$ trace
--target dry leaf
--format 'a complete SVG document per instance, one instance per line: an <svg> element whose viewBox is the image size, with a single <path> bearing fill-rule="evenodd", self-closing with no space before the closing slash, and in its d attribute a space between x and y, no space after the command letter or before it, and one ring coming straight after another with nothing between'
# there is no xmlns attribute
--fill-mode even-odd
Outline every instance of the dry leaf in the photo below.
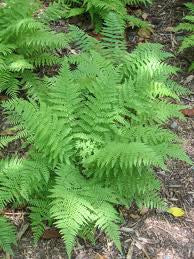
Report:
<svg viewBox="0 0 194 259"><path fill-rule="evenodd" d="M174 30L174 28L169 26L170 27L165 28L164 31L169 32L173 32Z"/></svg>
<svg viewBox="0 0 194 259"><path fill-rule="evenodd" d="M145 21L147 19L148 15L147 13L143 13L142 17Z"/></svg>
<svg viewBox="0 0 194 259"><path fill-rule="evenodd" d="M175 217L181 217L185 215L185 213L183 209L181 208L176 207L172 207L168 209L167 212L171 214Z"/></svg>
<svg viewBox="0 0 194 259"><path fill-rule="evenodd" d="M186 84L191 82L194 78L194 75L191 75L187 77L185 81Z"/></svg>
<svg viewBox="0 0 194 259"><path fill-rule="evenodd" d="M139 37L138 42L140 42L140 43L145 41L145 38L143 38Z"/></svg>
<svg viewBox="0 0 194 259"><path fill-rule="evenodd" d="M141 16L142 14L142 10L140 9L136 9L135 11L134 9L134 14L138 16Z"/></svg>
<svg viewBox="0 0 194 259"><path fill-rule="evenodd" d="M144 214L148 213L149 209L144 207L140 210L140 214L142 215L146 215Z"/></svg>
<svg viewBox="0 0 194 259"><path fill-rule="evenodd" d="M139 36L142 38L149 39L151 35L151 33L154 31L151 29L141 28L140 30L139 28L138 35Z"/></svg>
<svg viewBox="0 0 194 259"><path fill-rule="evenodd" d="M103 36L101 34L93 32L92 32L89 34L97 40L100 41L101 40Z"/></svg>
<svg viewBox="0 0 194 259"><path fill-rule="evenodd" d="M0 95L0 101L8 100L9 98L8 97L4 95Z"/></svg>
<svg viewBox="0 0 194 259"><path fill-rule="evenodd" d="M42 237L42 239L46 239L59 238L61 237L59 231L55 229L46 229L43 234Z"/></svg>
<svg viewBox="0 0 194 259"><path fill-rule="evenodd" d="M9 136L7 135L12 136L14 135L14 133L12 129L11 129L7 129L5 130L0 132L0 136Z"/></svg>
<svg viewBox="0 0 194 259"><path fill-rule="evenodd" d="M137 214L130 214L130 217L134 219L139 219L141 217Z"/></svg>
<svg viewBox="0 0 194 259"><path fill-rule="evenodd" d="M194 115L194 108L190 108L192 109L184 109L180 111L186 116L189 117L193 117Z"/></svg>

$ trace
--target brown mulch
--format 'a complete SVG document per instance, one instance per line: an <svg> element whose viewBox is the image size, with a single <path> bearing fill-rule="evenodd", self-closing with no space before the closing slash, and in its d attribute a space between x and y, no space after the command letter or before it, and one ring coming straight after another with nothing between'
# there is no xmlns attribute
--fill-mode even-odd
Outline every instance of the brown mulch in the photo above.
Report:
<svg viewBox="0 0 194 259"><path fill-rule="evenodd" d="M189 166L182 162L173 161L169 161L169 172L157 171L156 173L160 180L162 185L161 192L162 196L168 201L169 205L184 208L186 215L180 218L175 218L167 213L156 210L148 210L144 209L140 211L133 207L128 210L121 210L124 216L125 222L121 227L121 237L123 248L123 255L119 254L111 241L107 240L103 235L99 233L95 245L92 245L82 240L78 241L72 258L77 259L115 259L119 258L134 259L148 258L159 259L181 259L194 258L194 191L193 187L194 179L194 167ZM186 11L183 5L186 1L180 0L156 0L152 6L141 9L135 9L131 11L137 12L153 25L153 31L146 39L138 35L138 31L127 30L128 46L133 47L139 42L145 41L158 42L164 45L165 49L176 54L183 34L173 32L172 28L178 24L181 20ZM30 230L27 230L19 242L19 246L15 250L15 255L11 258L16 259L67 259L63 242L55 232L55 238L40 241L37 246L34 247ZM185 149L191 158L194 159L194 122L193 117L186 117L184 123L174 119L169 125L183 140ZM171 62L183 70L176 78L179 82L194 91L194 76L186 70L191 59L189 55L178 54ZM19 213L13 216L16 222L20 233L23 225L25 225L25 215ZM194 106L194 97L191 95L180 101L192 107ZM57 28L64 25L62 21Z"/></svg>

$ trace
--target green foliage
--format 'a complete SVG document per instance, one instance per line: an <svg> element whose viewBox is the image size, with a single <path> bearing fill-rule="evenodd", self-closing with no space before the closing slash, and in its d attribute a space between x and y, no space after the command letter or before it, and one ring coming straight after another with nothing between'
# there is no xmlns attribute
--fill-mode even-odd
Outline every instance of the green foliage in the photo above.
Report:
<svg viewBox="0 0 194 259"><path fill-rule="evenodd" d="M178 159L191 163L189 159L182 149L180 140L171 132L163 128L163 124L173 117L182 119L184 115L179 111L185 107L174 102L167 102L166 97L177 99L187 91L168 78L177 73L176 68L164 62L171 54L162 51L162 46L158 44L141 44L131 53L127 53L124 41L124 24L121 18L114 13L109 13L102 32L103 38L101 42L89 37L77 28L72 26L70 30L71 39L79 50L79 54L69 56L64 58L58 75L52 78L34 79L38 86L42 84L43 90L35 91L36 87L26 98L14 98L3 103L2 107L9 121L14 127L16 133L14 138L22 138L28 145L28 150L24 158L11 158L0 161L0 208L4 208L9 203L26 204L31 212L30 216L32 227L36 241L41 237L46 224L54 223L59 230L65 243L69 258L78 235L82 237L86 231L91 228L103 230L109 238L113 240L117 248L121 251L121 246L119 238L119 226L120 218L115 207L119 205L130 206L131 202L135 202L140 207L144 206L152 208L165 208L165 203L159 196L160 185L153 172L155 167L166 168L166 162L169 158ZM1 146L3 147L12 140L4 137Z"/></svg>
<svg viewBox="0 0 194 259"><path fill-rule="evenodd" d="M103 21L105 20L107 16L110 12L114 12L118 15L130 26L135 27L133 26L149 28L149 23L145 22L138 18L133 16L129 16L127 12L126 5L137 5L142 4L146 5L152 2L151 0L85 0L81 1L73 0L56 0L51 4L50 4L43 14L43 18L48 21L54 21L63 18L67 18L83 14L83 13L88 12L90 16L93 27L95 27L95 30L99 32L102 28Z"/></svg>
<svg viewBox="0 0 194 259"><path fill-rule="evenodd" d="M12 245L16 243L16 241L15 228L13 226L5 217L1 216L0 217L0 247L5 251L10 254L12 254L11 244Z"/></svg>
<svg viewBox="0 0 194 259"><path fill-rule="evenodd" d="M189 3L185 4L189 12L190 13L183 18L183 22L178 25L175 30L178 31L184 31L188 32L188 34L184 39L182 42L180 49L181 52L186 49L189 48L191 48L191 54L194 47L194 4L192 3ZM193 70L194 68L194 63L193 61L190 67L190 70Z"/></svg>
<svg viewBox="0 0 194 259"><path fill-rule="evenodd" d="M41 66L48 66L61 63L59 57L55 54L55 50L59 48L63 48L67 46L67 37L62 34L50 31L49 27L40 21L38 11L39 6L37 1L33 0L34 1L26 0L27 1L19 0L14 1L12 0L6 0L0 7L0 84L0 91L6 91L10 96L15 96L21 86L20 82L26 72Z"/></svg>

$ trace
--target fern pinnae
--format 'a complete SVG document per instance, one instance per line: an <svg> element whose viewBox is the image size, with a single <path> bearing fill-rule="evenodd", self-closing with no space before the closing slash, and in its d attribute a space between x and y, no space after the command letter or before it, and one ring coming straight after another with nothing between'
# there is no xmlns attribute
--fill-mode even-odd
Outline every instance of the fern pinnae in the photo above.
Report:
<svg viewBox="0 0 194 259"><path fill-rule="evenodd" d="M8 252L9 254L13 254L12 247L12 245L16 244L16 232L15 228L9 221L9 220L2 216L0 216L0 230L1 228L0 235L0 247L4 249L3 250Z"/></svg>

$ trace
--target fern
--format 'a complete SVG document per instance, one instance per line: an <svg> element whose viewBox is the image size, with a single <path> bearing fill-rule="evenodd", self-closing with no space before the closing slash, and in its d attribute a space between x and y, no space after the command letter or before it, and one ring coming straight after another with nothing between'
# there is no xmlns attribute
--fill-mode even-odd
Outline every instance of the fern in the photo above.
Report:
<svg viewBox="0 0 194 259"><path fill-rule="evenodd" d="M81 177L78 171L74 168L70 166L64 166L57 171L58 176L56 184L52 192L52 198L54 198L52 203L51 214L54 219L56 219L56 226L60 229L61 234L65 241L68 255L70 256L75 240L75 237L83 226L87 225L91 223L95 222L96 226L103 230L114 240L117 247L121 250L120 242L118 237L119 235L119 230L117 225L115 224L119 219L116 212L112 207L108 205L108 201L114 202L113 198L111 198L110 191L96 186L96 190L94 193L94 185L90 186L90 182ZM66 186L64 190L64 188L64 182ZM103 197L104 201L100 199Z"/></svg>
<svg viewBox="0 0 194 259"><path fill-rule="evenodd" d="M186 4L185 4L189 12L189 15L186 15L183 19L184 21L178 25L175 29L175 31L185 31L189 33L190 34L186 36L182 42L182 43L179 50L181 52L186 49L191 48L191 52L194 46L194 4L192 3L188 3ZM189 69L189 70L193 70L194 66L194 62L193 61Z"/></svg>
<svg viewBox="0 0 194 259"><path fill-rule="evenodd" d="M13 226L5 217L1 216L0 217L0 227L1 231L0 232L0 247L4 249L3 250L10 254L12 254L12 250L11 246L16 243L16 239L15 228Z"/></svg>
<svg viewBox="0 0 194 259"><path fill-rule="evenodd" d="M5 5L1 6L0 11L0 57L1 61L0 70L0 91L5 91L12 97L16 96L21 87L20 80L22 79L24 71L31 71L40 66L50 66L54 64L60 64L60 60L54 51L57 49L67 47L67 38L64 34L51 32L48 26L47 26L37 17L36 13L39 7L36 1L26 0L28 1L16 0L17 1L6 0Z"/></svg>
<svg viewBox="0 0 194 259"><path fill-rule="evenodd" d="M49 224L51 221L49 207L50 209L50 200L48 199L45 200L42 196L42 199L34 200L30 201L30 208L31 212L30 215L32 231L34 235L34 242L37 243L38 241L42 236L44 232L46 225L49 221Z"/></svg>
<svg viewBox="0 0 194 259"><path fill-rule="evenodd" d="M178 137L163 126L170 118L177 117L183 119L183 115L180 111L185 106L175 104L172 98L176 99L187 91L169 78L179 72L176 68L165 63L171 54L162 51L162 46L158 44L141 44L132 52L128 54L124 41L124 24L121 18L111 11L104 24L102 41L98 41L84 34L81 30L74 27L70 28L69 37L79 50L78 55L69 55L63 59L58 75L53 77L40 79L28 71L24 71L22 83L28 81L26 85L29 95L24 98L14 98L2 103L2 108L9 121L14 126L15 132L14 139L23 139L28 146L28 150L23 158L9 158L0 162L0 205L2 209L10 203L26 204L31 212L30 217L36 243L42 234L47 224L53 224L58 228L65 243L69 258L78 237L83 237L85 229L99 229L114 241L117 248L121 251L119 228L120 218L115 207L119 205L130 206L133 201L140 207L145 207L166 209L166 205L159 195L160 185L154 174L154 167L166 169L168 158L177 159L192 163L181 147L181 141ZM2 147L12 140L5 137Z"/></svg>
<svg viewBox="0 0 194 259"><path fill-rule="evenodd" d="M92 24L96 31L101 31L103 22L105 20L107 15L111 12L117 13L123 20L127 22L129 26L145 27L148 28L149 24L136 17L127 14L126 5L136 5L143 4L145 5L152 2L151 0L130 0L126 1L120 0L116 1L116 0L88 0L79 1L69 0L56 0L50 4L48 8L45 11L42 16L43 19L49 21L54 21L58 19L71 17L83 14L83 13L88 12L90 16Z"/></svg>

